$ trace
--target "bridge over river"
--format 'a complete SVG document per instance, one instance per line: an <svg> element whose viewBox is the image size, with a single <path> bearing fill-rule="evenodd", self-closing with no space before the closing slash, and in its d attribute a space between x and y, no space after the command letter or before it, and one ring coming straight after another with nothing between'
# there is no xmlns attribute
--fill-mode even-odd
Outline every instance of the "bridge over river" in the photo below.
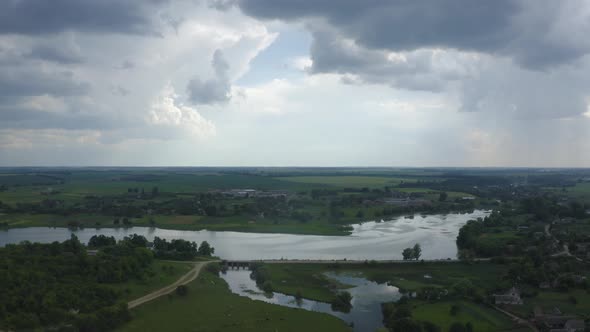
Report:
<svg viewBox="0 0 590 332"><path fill-rule="evenodd" d="M408 264L426 262L456 263L460 260L452 259L442 259L420 260L345 260L317 260L307 259L303 260L299 259L294 259L290 260L286 259L276 259L274 260L222 260L221 264L229 269L249 269L254 264L332 264L349 264L353 265L368 264ZM473 261L489 261L489 258L478 258Z"/></svg>

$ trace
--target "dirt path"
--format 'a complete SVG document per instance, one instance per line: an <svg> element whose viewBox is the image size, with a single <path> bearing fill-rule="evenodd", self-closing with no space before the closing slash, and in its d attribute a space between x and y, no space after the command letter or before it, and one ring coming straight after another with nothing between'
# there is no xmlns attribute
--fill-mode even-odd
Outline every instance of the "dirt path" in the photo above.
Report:
<svg viewBox="0 0 590 332"><path fill-rule="evenodd" d="M507 311L504 310L496 306L493 306L493 308L502 313L510 317L516 322L521 325L525 325L529 327L532 331L536 332L540 331L530 322Z"/></svg>
<svg viewBox="0 0 590 332"><path fill-rule="evenodd" d="M178 286L186 284L196 279L199 274L201 269L207 264L211 262L204 261L200 262L195 262L194 268L181 277L175 282L165 287L148 294L132 301L128 302L128 308L131 309L164 295L174 292Z"/></svg>

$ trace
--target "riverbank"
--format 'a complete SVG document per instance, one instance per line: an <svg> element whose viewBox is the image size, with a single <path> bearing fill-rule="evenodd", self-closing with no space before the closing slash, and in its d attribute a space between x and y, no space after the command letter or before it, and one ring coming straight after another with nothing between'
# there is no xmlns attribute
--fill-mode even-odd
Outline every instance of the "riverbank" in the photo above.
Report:
<svg viewBox="0 0 590 332"><path fill-rule="evenodd" d="M273 290L286 294L293 295L300 294L305 298L326 302L331 302L334 298L335 292L339 287L329 278L324 275L328 272L334 272L362 276L372 281L389 284L399 288L406 292L414 292L423 287L449 288L457 282L467 279L482 292L494 285L497 276L507 272L507 266L484 261L472 263L468 263L456 261L426 262L368 262L364 263L338 262L319 264L291 263L262 264L269 273Z"/></svg>
<svg viewBox="0 0 590 332"><path fill-rule="evenodd" d="M225 231L278 234L323 235L345 236L351 234L352 227L348 224L336 224L327 222L299 223L288 221L280 223L255 221L244 218L210 218L199 216L149 216L138 218L130 218L125 225L122 221L114 225L112 217L97 215L84 214L67 216L47 214L20 214L0 215L0 230L4 229L38 227L61 227L75 229L83 228L108 229L115 229L135 227L152 227L169 230L212 231Z"/></svg>
<svg viewBox="0 0 590 332"><path fill-rule="evenodd" d="M353 295L352 300L353 311L351 315L335 313L327 309L329 313L345 320L351 320L357 323L372 319L377 323L384 319L381 315L381 303L387 303L395 308L397 300L404 295L411 295L402 306L406 306L412 313L412 318L419 322L427 321L447 331L453 323L471 324L475 331L508 331L520 327L488 305L484 299L496 286L496 278L507 272L507 266L490 262L480 262L468 263L458 261L389 263L375 262L360 263L346 262L338 262L322 264L286 263L267 263L256 266L257 276L264 278L264 289L272 289L274 295L267 294L262 300L292 307L292 302L285 302L285 294L302 300L303 306L309 310L326 312L325 304L333 303L339 293L345 291L349 292ZM236 285L232 288L236 293L253 298L259 297L260 287L249 285L248 281L243 281L244 285ZM366 290L359 291L359 286L369 289L395 286L396 292L387 291L380 296L376 294L372 295ZM234 280L234 274L249 273L242 270L228 270L225 279ZM367 311L371 302L370 310L375 317L369 317ZM427 299L423 296L429 293L433 296ZM310 301L319 301L315 304L309 304ZM476 298L483 299L478 302Z"/></svg>
<svg viewBox="0 0 590 332"><path fill-rule="evenodd" d="M225 281L209 271L205 269L196 280L188 284L188 294L184 296L173 295L162 297L132 310L132 320L117 331L185 331L189 330L210 331L216 330L231 331L258 331L262 332L289 331L297 332L304 331L349 332L350 328L337 318L324 314L311 312L301 309L292 309L253 300L233 294L229 289Z"/></svg>

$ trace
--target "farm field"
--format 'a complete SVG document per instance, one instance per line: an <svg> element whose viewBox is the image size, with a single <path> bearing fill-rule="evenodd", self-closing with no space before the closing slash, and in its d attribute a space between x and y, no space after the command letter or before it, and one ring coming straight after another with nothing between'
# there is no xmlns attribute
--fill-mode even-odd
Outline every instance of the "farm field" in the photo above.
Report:
<svg viewBox="0 0 590 332"><path fill-rule="evenodd" d="M505 331L512 331L515 327L513 322L506 316L488 307L460 300L457 301L445 301L433 303L423 302L419 301L411 302L413 309L413 317L418 320L428 320L440 327L444 331L448 331L451 325L457 321L464 324L471 323L474 331L488 332ZM459 307L459 312L454 315L449 314L453 306Z"/></svg>
<svg viewBox="0 0 590 332"><path fill-rule="evenodd" d="M150 272L147 273L147 277L142 280L132 280L126 283L113 285L112 287L124 294L122 299L129 301L140 297L153 291L161 288L174 282L181 276L188 272L193 267L193 263L189 261L185 262L178 262L159 260L154 260L150 267Z"/></svg>
<svg viewBox="0 0 590 332"><path fill-rule="evenodd" d="M360 169L352 170L297 170L290 172L285 169L270 170L262 169L227 170L223 169L124 169L41 169L31 170L0 170L0 227L34 227L39 226L81 228L124 227L140 226L184 230L202 230L329 235L346 235L350 233L350 224L390 218L408 213L444 213L454 211L469 211L480 205L479 201L461 201L462 197L473 195L459 191L424 188L409 188L402 186L419 181L432 181L436 184L444 180L442 176L434 178L429 172L408 169L406 177L401 169L385 170ZM384 200L391 196L407 198L408 202L388 203ZM444 203L438 197L445 191L447 199Z"/></svg>
<svg viewBox="0 0 590 332"><path fill-rule="evenodd" d="M412 178L404 178L369 176L295 176L291 177L283 177L275 178L283 181L290 182L312 184L317 184L341 187L354 187L358 188L367 187L371 188L397 185L403 181L408 182L413 182L416 180Z"/></svg>

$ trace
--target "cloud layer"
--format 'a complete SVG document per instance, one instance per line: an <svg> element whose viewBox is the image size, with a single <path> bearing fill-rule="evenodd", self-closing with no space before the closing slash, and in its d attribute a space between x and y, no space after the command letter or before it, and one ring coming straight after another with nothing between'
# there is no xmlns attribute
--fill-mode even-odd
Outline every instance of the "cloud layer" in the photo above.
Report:
<svg viewBox="0 0 590 332"><path fill-rule="evenodd" d="M301 165L504 166L590 166L590 38L590 5L587 1L517 0L473 1L343 0L339 1L249 0L168 1L164 0L95 1L87 0L9 0L0 2L0 165L47 164L83 164L202 165Z"/></svg>

